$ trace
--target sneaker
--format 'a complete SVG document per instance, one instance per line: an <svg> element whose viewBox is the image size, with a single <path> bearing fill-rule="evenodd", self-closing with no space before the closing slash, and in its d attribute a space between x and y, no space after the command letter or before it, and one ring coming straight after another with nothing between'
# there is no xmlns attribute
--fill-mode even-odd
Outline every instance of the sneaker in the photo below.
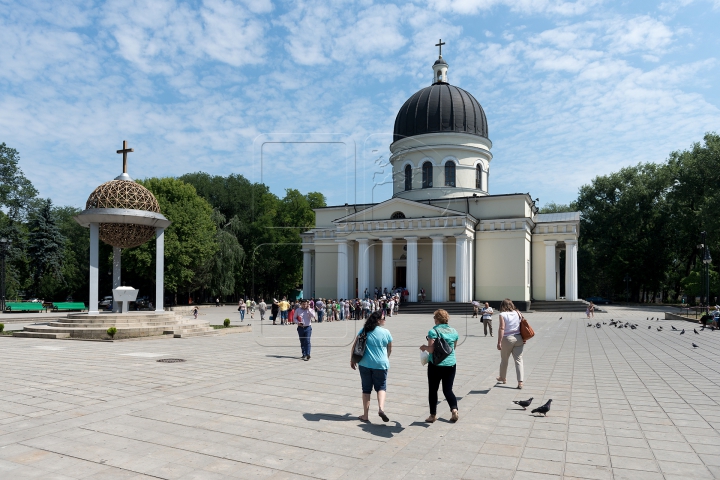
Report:
<svg viewBox="0 0 720 480"><path fill-rule="evenodd" d="M306 360L306 356L304 354L301 358L302 360Z"/></svg>
<svg viewBox="0 0 720 480"><path fill-rule="evenodd" d="M304 361L308 361L310 358L309 354L308 356L303 357Z"/></svg>

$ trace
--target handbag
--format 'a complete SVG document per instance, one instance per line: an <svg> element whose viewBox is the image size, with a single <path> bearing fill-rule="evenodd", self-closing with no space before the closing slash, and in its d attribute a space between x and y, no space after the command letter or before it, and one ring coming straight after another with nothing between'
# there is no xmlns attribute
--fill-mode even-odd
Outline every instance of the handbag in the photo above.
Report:
<svg viewBox="0 0 720 480"><path fill-rule="evenodd" d="M357 336L357 338L353 348L351 359L353 363L357 364L361 361L366 351L367 339L367 334L364 329L363 332Z"/></svg>
<svg viewBox="0 0 720 480"><path fill-rule="evenodd" d="M525 318L520 312L516 310L521 320L520 323L520 333L524 342L534 337L535 333L534 331Z"/></svg>
<svg viewBox="0 0 720 480"><path fill-rule="evenodd" d="M433 364L438 365L448 357L453 351L452 347L449 344L440 333L436 330L437 326L434 327L438 336L435 340L433 345L432 362Z"/></svg>

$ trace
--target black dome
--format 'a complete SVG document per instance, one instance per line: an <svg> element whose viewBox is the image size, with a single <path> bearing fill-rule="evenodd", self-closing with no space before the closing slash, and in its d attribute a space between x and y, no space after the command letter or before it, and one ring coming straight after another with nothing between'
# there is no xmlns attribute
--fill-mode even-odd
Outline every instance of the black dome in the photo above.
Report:
<svg viewBox="0 0 720 480"><path fill-rule="evenodd" d="M443 82L439 82L417 92L406 101L398 113L394 124L394 142L404 138L428 133L445 132L453 132L470 134L488 138L487 120L484 112L478 101L469 93L462 89Z"/></svg>

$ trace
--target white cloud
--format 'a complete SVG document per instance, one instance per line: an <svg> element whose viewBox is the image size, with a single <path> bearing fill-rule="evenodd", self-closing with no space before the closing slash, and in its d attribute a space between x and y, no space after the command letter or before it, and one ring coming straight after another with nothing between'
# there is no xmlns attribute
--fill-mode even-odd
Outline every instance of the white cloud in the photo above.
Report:
<svg viewBox="0 0 720 480"><path fill-rule="evenodd" d="M565 16L572 16L584 14L594 5L600 3L600 0L579 0L574 2L558 0L430 0L428 5L440 11L450 11L460 14L476 14L484 11L488 11L498 6L503 6L508 7L511 11L529 15L538 13L555 14Z"/></svg>
<svg viewBox="0 0 720 480"><path fill-rule="evenodd" d="M622 21L618 20L613 22L608 29L607 37L610 41L610 47L618 52L623 53L639 50L652 52L661 51L669 45L673 39L673 33L670 28L660 21L647 16L641 16Z"/></svg>

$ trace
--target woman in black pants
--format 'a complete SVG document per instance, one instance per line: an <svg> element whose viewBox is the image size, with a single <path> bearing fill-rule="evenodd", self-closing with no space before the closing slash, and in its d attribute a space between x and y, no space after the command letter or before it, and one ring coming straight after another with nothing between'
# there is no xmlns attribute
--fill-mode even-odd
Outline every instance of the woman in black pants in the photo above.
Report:
<svg viewBox="0 0 720 480"><path fill-rule="evenodd" d="M429 400L430 415L425 421L429 423L436 422L437 414L438 388L442 382L443 393L451 410L451 422L456 422L459 418L457 400L452 390L456 369L456 363L455 350L459 336L456 330L448 325L449 317L447 311L440 309L434 312L435 327L428 332L427 338L428 344L420 346L420 350L430 353L428 360L428 369L427 373L429 390L428 400ZM438 363L434 362L432 356L435 342L440 336L451 346L452 352L447 357Z"/></svg>

